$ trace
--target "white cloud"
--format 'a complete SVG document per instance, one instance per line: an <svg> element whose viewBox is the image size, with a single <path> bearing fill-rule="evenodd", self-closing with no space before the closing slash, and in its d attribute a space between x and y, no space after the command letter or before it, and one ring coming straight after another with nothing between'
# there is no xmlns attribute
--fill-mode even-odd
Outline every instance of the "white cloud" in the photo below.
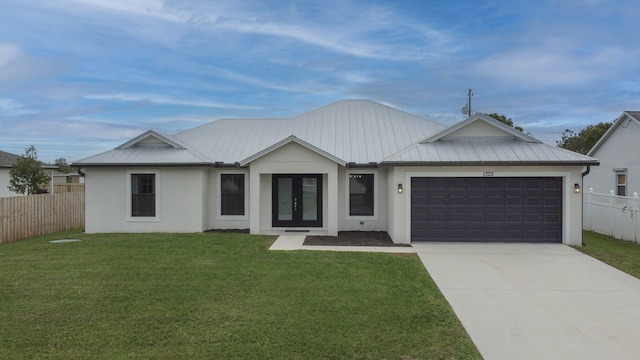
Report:
<svg viewBox="0 0 640 360"><path fill-rule="evenodd" d="M13 116L34 113L36 113L36 111L29 109L24 105L19 103L12 99L4 98L0 98L0 116Z"/></svg>
<svg viewBox="0 0 640 360"><path fill-rule="evenodd" d="M0 69L7 67L11 63L17 60L22 56L22 52L18 46L14 44L8 43L0 43Z"/></svg>
<svg viewBox="0 0 640 360"><path fill-rule="evenodd" d="M203 100L196 100L176 99L160 95L150 94L118 93L113 94L89 94L85 96L86 99L95 100L108 100L130 102L147 102L166 105L178 105L213 108L240 110L254 110L259 109L259 107L226 103L221 103Z"/></svg>
<svg viewBox="0 0 640 360"><path fill-rule="evenodd" d="M60 71L63 67L62 63L55 59L45 59L34 57L22 50L22 48L14 43L2 42L0 45L0 87L18 84L22 84L36 78L49 76Z"/></svg>
<svg viewBox="0 0 640 360"><path fill-rule="evenodd" d="M165 6L165 1L159 0L81 0L68 0L69 2L102 9L127 15L138 16L144 16L153 17L168 21L181 22L188 20L185 16L175 12L170 12Z"/></svg>
<svg viewBox="0 0 640 360"><path fill-rule="evenodd" d="M540 46L520 48L499 53L483 59L471 66L470 72L477 76L494 80L506 85L526 87L535 86L579 85L608 76L614 70L622 52L614 48L605 48L590 52L585 52L560 44L553 44Z"/></svg>

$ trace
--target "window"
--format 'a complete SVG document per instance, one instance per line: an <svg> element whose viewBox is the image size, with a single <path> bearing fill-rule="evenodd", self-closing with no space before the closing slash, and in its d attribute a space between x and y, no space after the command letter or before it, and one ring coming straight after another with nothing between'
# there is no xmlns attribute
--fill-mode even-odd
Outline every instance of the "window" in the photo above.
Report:
<svg viewBox="0 0 640 360"><path fill-rule="evenodd" d="M374 200L375 196L374 185L374 174L370 173L353 173L349 175L349 216L374 216Z"/></svg>
<svg viewBox="0 0 640 360"><path fill-rule="evenodd" d="M241 216L245 215L245 174L220 174L220 180L221 210L220 214L224 216Z"/></svg>
<svg viewBox="0 0 640 360"><path fill-rule="evenodd" d="M622 196L626 196L626 173L622 172L617 172L616 175L616 191L617 195Z"/></svg>
<svg viewBox="0 0 640 360"><path fill-rule="evenodd" d="M131 217L156 217L156 174L140 174L135 173L131 175Z"/></svg>

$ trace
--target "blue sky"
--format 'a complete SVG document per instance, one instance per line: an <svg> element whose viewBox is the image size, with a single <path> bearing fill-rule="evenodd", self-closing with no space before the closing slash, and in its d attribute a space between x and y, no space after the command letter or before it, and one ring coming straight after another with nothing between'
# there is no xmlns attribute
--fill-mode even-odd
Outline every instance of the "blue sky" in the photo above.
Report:
<svg viewBox="0 0 640 360"><path fill-rule="evenodd" d="M0 5L0 150L20 154L31 144L36 146L40 160L51 161L62 156L70 162L115 147L148 129L172 133L221 118L293 116L341 99L367 98L449 125L464 120L461 111L469 88L473 89L472 111L505 114L536 138L555 145L564 129L578 131L591 124L613 120L626 110L640 110L640 2L635 0L495 1L340 1L70 0L1 0Z"/></svg>

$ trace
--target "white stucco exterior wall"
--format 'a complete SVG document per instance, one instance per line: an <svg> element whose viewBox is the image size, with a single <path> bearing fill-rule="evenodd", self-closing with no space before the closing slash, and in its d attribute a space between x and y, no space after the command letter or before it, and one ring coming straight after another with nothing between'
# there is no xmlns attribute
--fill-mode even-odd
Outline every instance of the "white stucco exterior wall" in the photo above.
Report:
<svg viewBox="0 0 640 360"><path fill-rule="evenodd" d="M389 191L393 192L393 184L403 184L404 191L401 195L396 192L390 198L389 223L389 234L395 243L410 243L411 229L411 213L410 209L411 189L411 177L482 177L485 171L491 171L495 177L563 177L563 243L568 245L581 246L582 242L582 193L574 193L574 184L578 183L582 188L582 167L576 166L559 168L550 166L546 167L511 167L489 166L487 167L398 167L389 171Z"/></svg>
<svg viewBox="0 0 640 360"><path fill-rule="evenodd" d="M85 181L86 210L85 232L90 233L113 232L200 232L205 230L206 198L206 188L208 172L205 168L182 167L150 168L96 168L90 167L85 169L86 176ZM128 177L133 173L156 173L158 194L156 206L156 219L140 218L131 218L127 215L130 211L130 200L127 194Z"/></svg>
<svg viewBox="0 0 640 360"><path fill-rule="evenodd" d="M0 168L0 197L7 197L20 196L20 194L18 194L9 190L8 187L10 184L10 176L9 174L10 168Z"/></svg>

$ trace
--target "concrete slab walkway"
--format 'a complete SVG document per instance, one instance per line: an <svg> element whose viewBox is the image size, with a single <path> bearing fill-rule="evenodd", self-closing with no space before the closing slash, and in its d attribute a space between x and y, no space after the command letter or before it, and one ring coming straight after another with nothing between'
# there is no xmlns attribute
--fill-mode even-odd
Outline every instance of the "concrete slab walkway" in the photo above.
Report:
<svg viewBox="0 0 640 360"><path fill-rule="evenodd" d="M412 247L376 246L328 246L304 245L305 235L295 234L286 234L278 237L268 250L309 250L332 251L368 252L400 253L416 253L415 249Z"/></svg>
<svg viewBox="0 0 640 360"><path fill-rule="evenodd" d="M413 245L428 271L458 316L485 359L640 359L640 280L626 274L565 245L513 244L453 244L425 243Z"/></svg>

